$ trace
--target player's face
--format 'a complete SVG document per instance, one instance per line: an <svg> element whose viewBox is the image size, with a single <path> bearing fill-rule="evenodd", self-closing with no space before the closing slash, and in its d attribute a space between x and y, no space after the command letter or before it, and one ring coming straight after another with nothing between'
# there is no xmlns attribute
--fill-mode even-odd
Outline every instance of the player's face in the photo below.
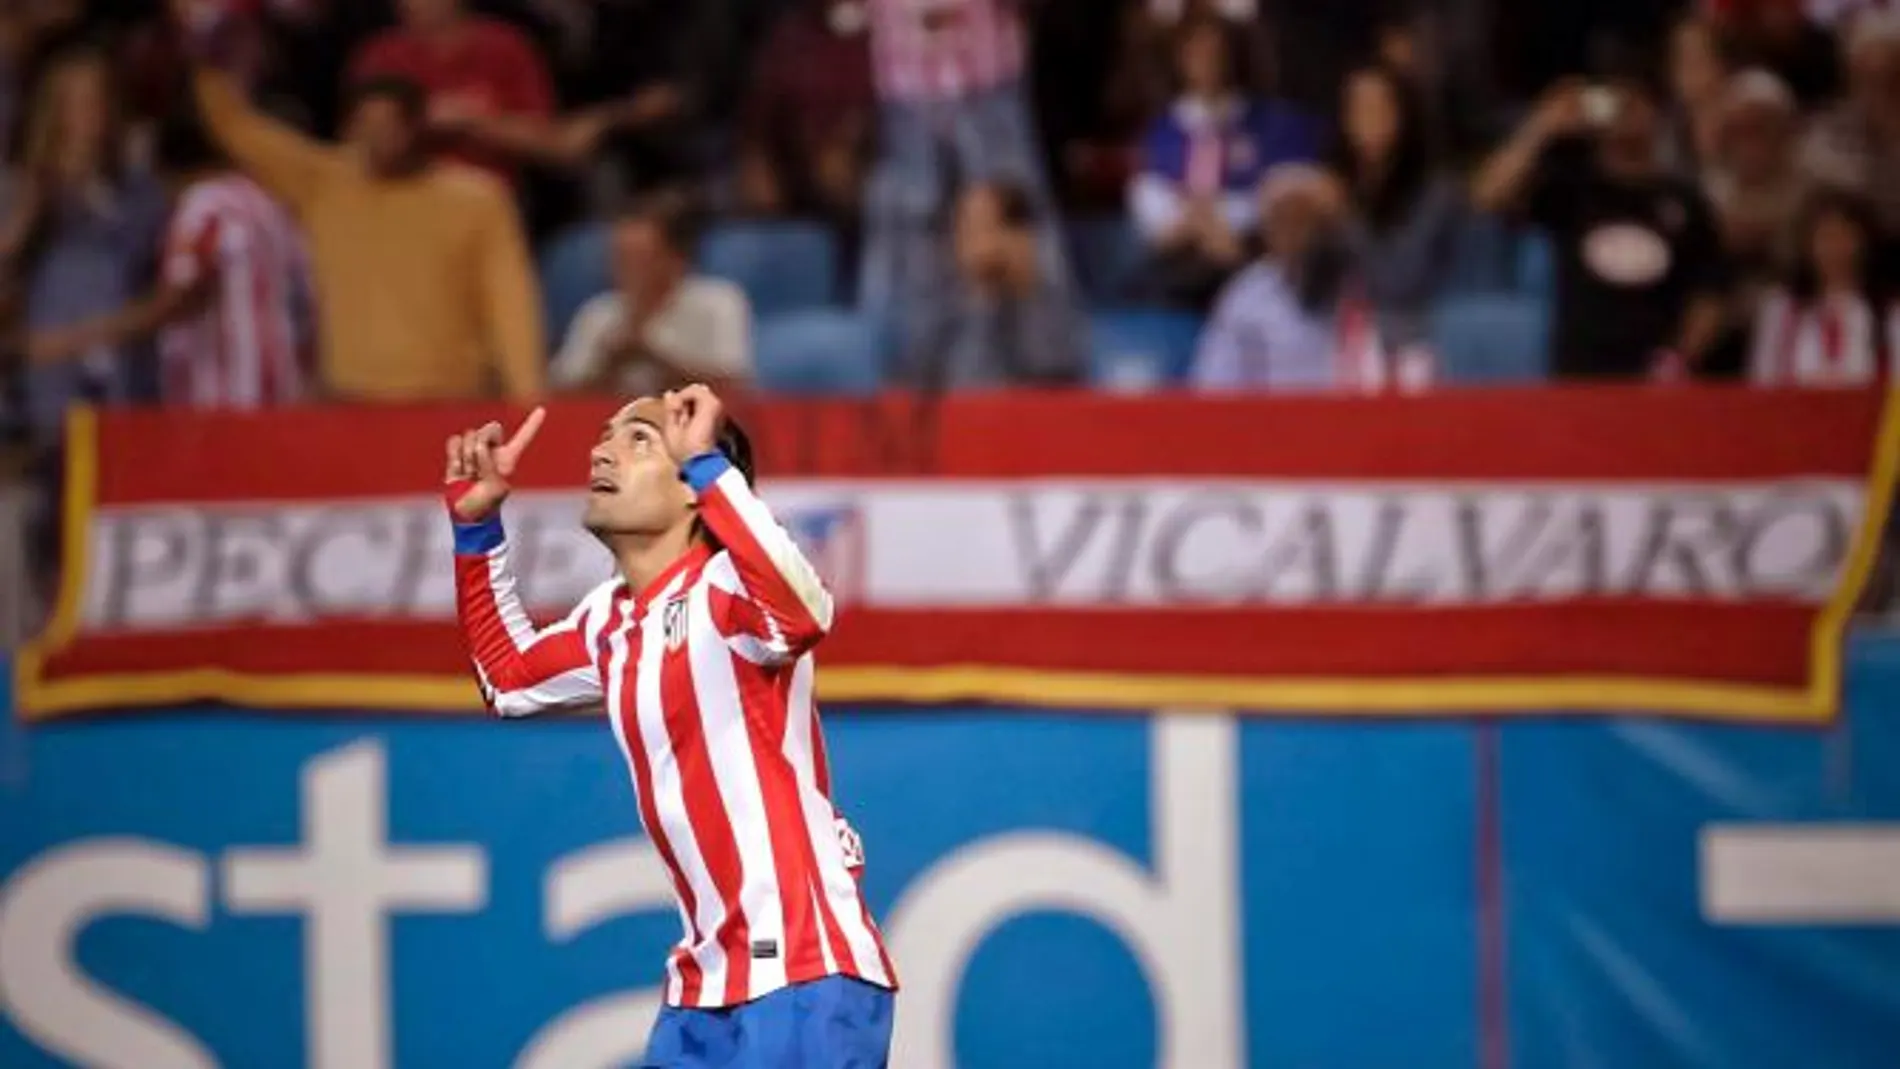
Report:
<svg viewBox="0 0 1900 1069"><path fill-rule="evenodd" d="M588 495L583 520L585 527L598 535L621 534L659 534L691 519L694 497L666 449L658 427L633 415L637 402L621 409L603 428L601 437L590 453Z"/></svg>

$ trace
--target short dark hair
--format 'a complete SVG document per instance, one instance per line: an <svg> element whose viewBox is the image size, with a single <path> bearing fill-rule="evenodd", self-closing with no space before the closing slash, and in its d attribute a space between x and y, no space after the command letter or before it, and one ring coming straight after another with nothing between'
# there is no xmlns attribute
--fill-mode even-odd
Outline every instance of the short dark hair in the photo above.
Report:
<svg viewBox="0 0 1900 1069"><path fill-rule="evenodd" d="M754 485L756 474L754 457L750 438L737 421L729 416L723 421L716 440L716 448L742 477L748 486ZM692 533L716 551L725 550L725 546L707 524L702 516L695 514L692 521ZM682 481L686 477L682 471Z"/></svg>
<svg viewBox="0 0 1900 1069"><path fill-rule="evenodd" d="M410 122L419 126L427 115L427 92L417 81L397 75L376 75L354 81L348 87L345 98L345 113L350 114L366 103L378 100L386 100L396 105Z"/></svg>
<svg viewBox="0 0 1900 1069"><path fill-rule="evenodd" d="M623 223L635 222L655 226L668 246L681 255L689 258L694 255L705 228L705 216L695 201L683 191L669 189L648 194L629 201L617 214L617 221Z"/></svg>
<svg viewBox="0 0 1900 1069"><path fill-rule="evenodd" d="M153 146L153 161L156 168L162 173L179 174L227 166L230 160L210 132L197 108L188 100L176 105L166 113L156 130Z"/></svg>
<svg viewBox="0 0 1900 1069"><path fill-rule="evenodd" d="M716 444L718 450L744 478L748 486L754 482L756 473L753 449L750 437L735 419L727 416L720 430Z"/></svg>

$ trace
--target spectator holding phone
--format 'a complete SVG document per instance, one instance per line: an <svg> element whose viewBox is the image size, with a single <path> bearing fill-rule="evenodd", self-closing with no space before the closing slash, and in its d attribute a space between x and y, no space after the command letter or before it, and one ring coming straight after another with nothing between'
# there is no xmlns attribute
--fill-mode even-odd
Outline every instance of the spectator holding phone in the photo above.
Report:
<svg viewBox="0 0 1900 1069"><path fill-rule="evenodd" d="M1660 109L1653 91L1636 81L1608 85L1563 84L1551 91L1510 139L1483 163L1473 181L1473 202L1484 211L1517 211L1548 233L1557 248L1557 284L1553 370L1562 377L1678 376L1696 367L1719 340L1725 321L1726 263L1713 211L1695 183L1667 172L1659 152Z"/></svg>

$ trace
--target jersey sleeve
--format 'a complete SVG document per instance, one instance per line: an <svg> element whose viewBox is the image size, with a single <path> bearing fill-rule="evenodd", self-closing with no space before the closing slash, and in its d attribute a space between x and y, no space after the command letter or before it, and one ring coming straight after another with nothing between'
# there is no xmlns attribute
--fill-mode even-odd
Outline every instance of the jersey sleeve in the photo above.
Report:
<svg viewBox="0 0 1900 1069"><path fill-rule="evenodd" d="M586 643L586 600L561 621L543 629L536 629L522 604L509 562L509 545L498 513L476 523L454 524L456 590L458 620L486 705L500 717L519 717L548 712L599 707L604 697L600 678Z"/></svg>
<svg viewBox="0 0 1900 1069"><path fill-rule="evenodd" d="M174 213L165 236L162 269L163 282L173 287L188 288L214 276L228 222L217 212L196 198L187 197Z"/></svg>
<svg viewBox="0 0 1900 1069"><path fill-rule="evenodd" d="M743 589L742 596L724 615L728 623L728 638L746 634L757 640L757 661L778 664L796 659L817 644L832 626L834 603L811 562L724 455L714 452L694 457L684 467L685 477L698 496L699 517L723 546Z"/></svg>

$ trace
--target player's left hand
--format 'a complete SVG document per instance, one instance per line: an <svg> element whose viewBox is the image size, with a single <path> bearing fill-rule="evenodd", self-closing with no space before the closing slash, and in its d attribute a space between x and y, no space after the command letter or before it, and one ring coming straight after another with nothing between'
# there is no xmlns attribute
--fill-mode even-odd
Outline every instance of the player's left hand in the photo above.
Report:
<svg viewBox="0 0 1900 1069"><path fill-rule="evenodd" d="M710 388L702 384L694 384L679 390L666 392L662 397L666 412L666 425L663 429L665 445L675 462L682 465L694 457L717 449L718 436L724 421L723 404Z"/></svg>

